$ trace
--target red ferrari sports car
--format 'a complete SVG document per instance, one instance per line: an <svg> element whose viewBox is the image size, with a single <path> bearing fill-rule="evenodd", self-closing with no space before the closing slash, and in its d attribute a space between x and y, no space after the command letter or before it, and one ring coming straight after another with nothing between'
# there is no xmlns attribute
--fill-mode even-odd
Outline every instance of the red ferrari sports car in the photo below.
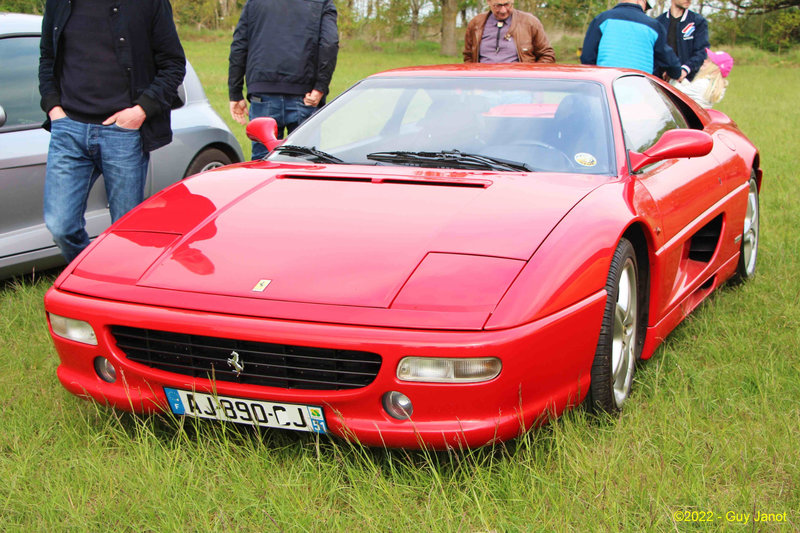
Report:
<svg viewBox="0 0 800 533"><path fill-rule="evenodd" d="M342 436L371 446L440 448L483 445L512 437L582 401L597 411L617 412L629 396L637 360L649 358L668 333L716 288L730 279L745 280L754 275L758 246L760 172L758 151L724 113L704 110L660 80L636 71L579 66L449 65L392 70L364 79L316 113L284 141L277 140L272 119L253 120L247 131L272 151L265 160L233 165L188 178L152 197L105 232L62 273L44 298L50 329L61 360L57 377L71 393L134 412L172 411L175 415Z"/></svg>

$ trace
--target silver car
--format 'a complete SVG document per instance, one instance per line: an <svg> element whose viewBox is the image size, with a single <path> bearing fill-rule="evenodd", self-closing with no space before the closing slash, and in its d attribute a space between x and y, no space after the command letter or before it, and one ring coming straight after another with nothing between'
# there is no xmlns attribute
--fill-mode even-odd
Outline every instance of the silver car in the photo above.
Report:
<svg viewBox="0 0 800 533"><path fill-rule="evenodd" d="M39 45L42 20L41 16L0 13L0 279L60 265L65 262L44 224L42 216L42 202L49 133L41 128L46 116L41 109L38 82ZM211 107L193 67L187 63L186 76L178 91L182 104L172 111L173 143L152 152L145 192L148 196L187 176L244 159L241 147L225 123ZM111 224L103 181L98 179L88 199L86 216L87 232L94 238Z"/></svg>

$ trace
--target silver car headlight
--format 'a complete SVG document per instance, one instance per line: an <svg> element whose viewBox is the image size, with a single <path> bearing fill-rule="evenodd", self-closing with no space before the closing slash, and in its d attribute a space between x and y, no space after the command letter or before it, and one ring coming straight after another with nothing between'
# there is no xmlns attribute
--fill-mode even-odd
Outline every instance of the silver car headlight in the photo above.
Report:
<svg viewBox="0 0 800 533"><path fill-rule="evenodd" d="M52 313L48 313L51 326L54 333L59 336L73 341L91 345L98 345L96 336L91 325L87 322L57 315Z"/></svg>
<svg viewBox="0 0 800 533"><path fill-rule="evenodd" d="M405 357L398 363L397 374L398 379L405 381L446 383L472 383L488 381L498 376L502 368L501 360L494 357L472 358L411 357Z"/></svg>

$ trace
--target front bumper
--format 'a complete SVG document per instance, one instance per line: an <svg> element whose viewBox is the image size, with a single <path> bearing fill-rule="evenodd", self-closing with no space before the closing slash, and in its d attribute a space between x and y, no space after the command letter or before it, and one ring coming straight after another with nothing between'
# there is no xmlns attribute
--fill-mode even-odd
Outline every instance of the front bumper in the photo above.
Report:
<svg viewBox="0 0 800 533"><path fill-rule="evenodd" d="M51 334L61 360L57 377L68 391L123 410L138 412L158 412L168 410L164 387L259 400L323 406L329 432L371 446L419 448L475 447L515 437L528 428L580 402L586 394L606 296L602 291L554 315L522 326L498 331L452 331L399 329L323 324L206 313L103 300L51 289L45 297L46 311L91 323L98 340L97 347L79 343ZM113 325L267 342L373 352L382 355L382 365L375 380L365 387L341 391L285 389L195 378L163 371L128 360L117 347L109 327ZM503 367L500 375L488 382L461 384L420 383L399 381L396 376L397 363L405 356L444 357L500 357ZM411 399L414 409L412 419L401 421L388 416L382 405L383 394L389 391L400 391ZM117 370L118 380L110 384L97 377L93 362L100 355L110 360Z"/></svg>

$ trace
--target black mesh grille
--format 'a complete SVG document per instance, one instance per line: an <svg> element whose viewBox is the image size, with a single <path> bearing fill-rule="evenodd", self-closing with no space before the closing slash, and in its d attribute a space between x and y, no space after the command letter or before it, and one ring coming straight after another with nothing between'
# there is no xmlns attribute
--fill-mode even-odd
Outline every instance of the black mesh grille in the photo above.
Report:
<svg viewBox="0 0 800 533"><path fill-rule="evenodd" d="M381 367L381 357L377 354L366 352L275 344L168 332L112 325L111 330L118 346L130 360L165 371L191 376L229 382L294 389L327 390L340 390L364 387L373 381ZM238 362L243 367L238 375L231 360L235 358L234 351L238 356Z"/></svg>

